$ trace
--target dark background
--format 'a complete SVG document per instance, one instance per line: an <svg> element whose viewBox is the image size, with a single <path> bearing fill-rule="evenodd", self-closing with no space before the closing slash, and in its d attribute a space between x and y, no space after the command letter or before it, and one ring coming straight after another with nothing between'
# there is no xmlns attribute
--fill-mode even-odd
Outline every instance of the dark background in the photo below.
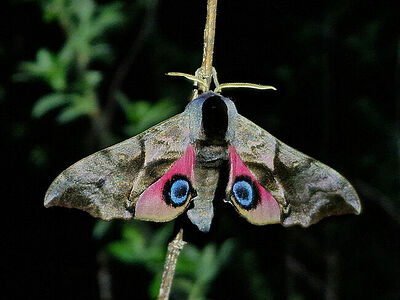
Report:
<svg viewBox="0 0 400 300"><path fill-rule="evenodd" d="M400 135L399 130L400 102L400 65L399 14L394 1L219 1L214 62L221 82L248 82L274 85L279 91L230 90L223 93L235 101L238 111L289 145L333 167L349 179L359 193L362 203L362 215L328 218L309 228L284 228L279 225L258 227L248 224L228 206L218 204L211 232L205 235L188 229L185 240L201 248L209 242L220 244L229 237L236 240L234 255L210 285L208 298L216 299L400 299L400 202ZM9 1L3 2L1 11L0 71L0 104L3 169L2 192L3 249L2 278L4 299L100 299L97 279L99 268L99 253L109 241L119 238L120 222L102 239L94 239L92 233L96 220L84 212L59 208L44 209L42 202L47 187L60 172L79 159L103 147L106 143L97 137L89 118L85 116L61 125L55 121L56 113L51 112L40 118L32 118L31 110L37 100L52 89L40 80L15 81L21 61L33 61L39 48L47 48L58 52L66 37L57 22L44 22L41 5L47 1ZM101 107L107 106L107 94L122 65L127 71L119 88L131 99L145 99L150 103L168 95L181 111L192 90L189 82L164 76L169 70L193 73L201 63L203 30L205 21L206 1L164 0L154 7L151 28L139 39L148 11L142 8L136 10L138 1L123 2L125 23L106 38L113 50L112 63L92 63L89 68L102 71L103 81L97 90ZM113 299L138 299L148 297L147 288L153 276L143 267L125 264L109 258ZM113 109L110 128L115 142L128 137L123 128L128 122L122 108L118 106ZM155 230L162 225L154 224Z"/></svg>

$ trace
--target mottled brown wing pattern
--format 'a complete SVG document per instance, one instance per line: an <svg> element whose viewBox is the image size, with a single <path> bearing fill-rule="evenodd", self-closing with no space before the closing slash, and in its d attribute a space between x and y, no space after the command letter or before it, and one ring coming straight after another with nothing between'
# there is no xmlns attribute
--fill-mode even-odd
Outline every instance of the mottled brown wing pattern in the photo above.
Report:
<svg viewBox="0 0 400 300"><path fill-rule="evenodd" d="M316 160L286 145L258 126L239 114L234 125L235 136L232 143L244 163L258 180L272 195L277 201L281 208L281 222L284 226L299 225L306 227L317 222L326 216L353 213L359 214L361 208L360 202L356 192L349 182L336 171Z"/></svg>
<svg viewBox="0 0 400 300"><path fill-rule="evenodd" d="M155 126L136 136L110 147L95 153L79 161L60 174L52 183L45 196L45 206L61 206L81 209L88 212L93 216L108 220L115 218L129 219L133 218L134 206L139 195L150 185L159 178L172 166L174 162L182 156L190 141L188 115L181 113Z"/></svg>

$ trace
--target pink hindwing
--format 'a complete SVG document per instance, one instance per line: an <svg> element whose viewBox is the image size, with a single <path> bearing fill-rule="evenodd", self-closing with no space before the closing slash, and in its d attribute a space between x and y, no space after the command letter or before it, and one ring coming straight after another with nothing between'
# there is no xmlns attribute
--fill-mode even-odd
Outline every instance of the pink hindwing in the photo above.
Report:
<svg viewBox="0 0 400 300"><path fill-rule="evenodd" d="M262 186L259 183L242 161L233 146L229 146L229 157L230 169L229 180L227 188L227 194L235 207L241 215L247 219L250 223L258 225L271 224L280 222L280 209L279 205L272 195Z"/></svg>
<svg viewBox="0 0 400 300"><path fill-rule="evenodd" d="M195 153L193 148L190 144L182 157L174 163L170 169L159 179L140 195L136 203L135 210L135 219L157 221L162 222L172 220L184 211L187 207L193 194L192 182L194 177L193 173L195 158Z"/></svg>

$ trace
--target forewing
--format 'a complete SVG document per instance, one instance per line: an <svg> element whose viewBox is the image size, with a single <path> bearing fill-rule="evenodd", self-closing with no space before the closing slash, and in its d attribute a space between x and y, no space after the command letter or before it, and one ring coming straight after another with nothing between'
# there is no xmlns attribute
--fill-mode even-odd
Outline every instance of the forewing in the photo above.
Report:
<svg viewBox="0 0 400 300"><path fill-rule="evenodd" d="M235 124L235 136L231 142L240 158L256 179L272 196L280 205L281 213L280 222L286 226L298 224L306 227L317 222L326 216L351 213L360 214L361 206L357 193L348 181L336 171L316 160L286 145L261 128L242 116L238 115Z"/></svg>
<svg viewBox="0 0 400 300"><path fill-rule="evenodd" d="M95 153L79 161L61 173L50 186L46 194L44 203L46 207L53 206L61 206L81 209L88 212L92 215L107 220L115 218L129 219L133 218L136 201L143 192L151 185L165 174L177 160L183 156L190 142L189 123L188 116L182 113L171 118L159 124L136 136L110 147Z"/></svg>

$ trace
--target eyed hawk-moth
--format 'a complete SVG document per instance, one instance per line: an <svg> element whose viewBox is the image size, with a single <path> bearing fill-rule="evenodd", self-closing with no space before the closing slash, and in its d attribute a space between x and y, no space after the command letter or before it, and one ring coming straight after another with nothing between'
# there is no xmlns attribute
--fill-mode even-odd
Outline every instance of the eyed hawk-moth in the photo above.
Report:
<svg viewBox="0 0 400 300"><path fill-rule="evenodd" d="M360 212L361 206L356 191L344 177L329 167L286 145L238 113L234 104L230 99L213 92L207 92L190 102L183 112L151 128L136 136L84 158L61 173L50 186L45 197L45 206L61 206L81 209L96 217L108 220L116 218L145 220L161 222L172 220L187 210L188 218L202 231L209 231L214 213L213 201L229 201L242 216L251 223L259 225L278 223L288 226L297 224L305 227L315 223L326 216ZM229 167L229 177L226 181L225 199L214 199L221 167L225 162Z"/></svg>

